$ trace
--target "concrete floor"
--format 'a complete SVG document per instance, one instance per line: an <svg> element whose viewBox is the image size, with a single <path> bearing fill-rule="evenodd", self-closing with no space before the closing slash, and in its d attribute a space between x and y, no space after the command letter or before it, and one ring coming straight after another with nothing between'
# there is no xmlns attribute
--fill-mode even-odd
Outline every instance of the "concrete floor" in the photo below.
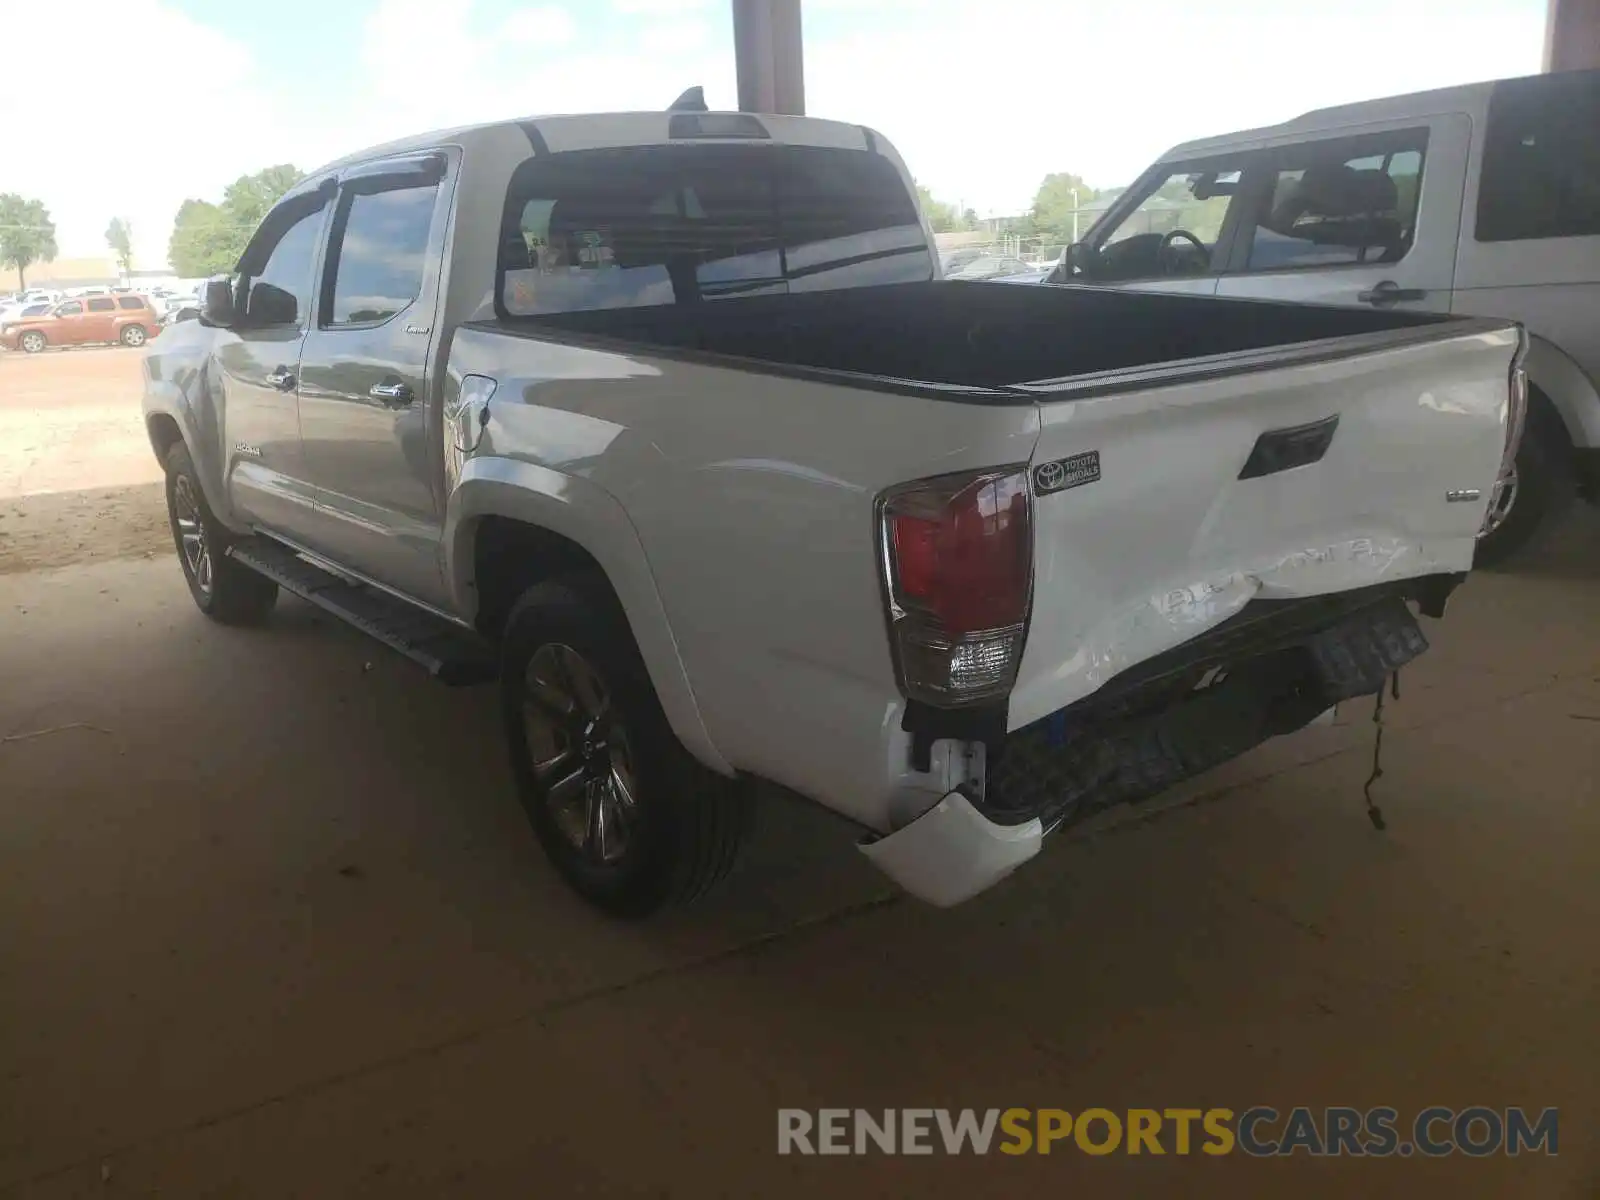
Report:
<svg viewBox="0 0 1600 1200"><path fill-rule="evenodd" d="M1592 520L1522 576L1474 576L1393 708L1381 795L1391 830L1371 830L1360 801L1371 750L1367 708L1268 746L1134 820L1054 841L1026 872L964 908L942 913L897 897L852 851L850 832L811 808L772 804L739 874L708 903L648 926L611 925L570 901L543 863L510 794L489 692L450 692L294 601L263 631L223 630L194 612L171 556L0 576L0 1196L1035 1195L1066 1185L1100 1195L1600 1197L1600 619L1600 530ZM775 1156L777 1106L1228 1106L1560 1106L1560 1157L1353 1160L1164 1158L802 1159Z"/></svg>

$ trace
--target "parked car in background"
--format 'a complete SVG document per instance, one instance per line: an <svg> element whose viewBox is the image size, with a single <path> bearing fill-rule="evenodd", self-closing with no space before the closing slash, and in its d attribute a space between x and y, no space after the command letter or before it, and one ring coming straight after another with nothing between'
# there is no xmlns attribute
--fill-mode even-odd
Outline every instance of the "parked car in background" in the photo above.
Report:
<svg viewBox="0 0 1600 1200"><path fill-rule="evenodd" d="M1031 272L1034 268L1018 257L997 255L986 255L973 260L954 270L946 272L946 278L970 280L992 280Z"/></svg>
<svg viewBox="0 0 1600 1200"><path fill-rule="evenodd" d="M0 345L30 353L38 353L50 347L102 343L119 343L132 347L139 347L159 332L159 318L148 299L141 295L91 296L64 301L35 316L21 318L8 324L0 338Z"/></svg>
<svg viewBox="0 0 1600 1200"><path fill-rule="evenodd" d="M198 318L202 312L200 302L192 300L169 308L161 315L160 322L163 327Z"/></svg>
<svg viewBox="0 0 1600 1200"><path fill-rule="evenodd" d="M1049 281L1107 283L1146 289L1511 318L1528 328L1531 402L1514 476L1500 495L1478 552L1480 563L1500 562L1521 547L1576 494L1600 503L1600 176L1600 71L1574 71L1471 85L1311 112L1286 124L1187 143L1168 152L1098 221Z"/></svg>
<svg viewBox="0 0 1600 1200"><path fill-rule="evenodd" d="M0 306L0 339L12 325L20 324L24 320L47 315L52 305L46 302L35 303L14 303Z"/></svg>
<svg viewBox="0 0 1600 1200"><path fill-rule="evenodd" d="M990 254L990 251L983 247L964 247L944 252L940 258L942 274L947 277L971 263Z"/></svg>

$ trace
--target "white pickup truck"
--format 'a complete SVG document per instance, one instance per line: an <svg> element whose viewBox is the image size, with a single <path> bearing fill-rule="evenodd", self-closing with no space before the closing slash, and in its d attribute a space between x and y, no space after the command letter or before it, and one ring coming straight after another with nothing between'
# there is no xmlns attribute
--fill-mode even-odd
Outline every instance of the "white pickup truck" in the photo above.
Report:
<svg viewBox="0 0 1600 1200"><path fill-rule="evenodd" d="M885 138L859 126L792 117L675 111L523 120L448 131L364 151L309 174L270 212L229 279L208 285L202 319L171 326L146 350L144 408L185 576L199 609L224 623L263 620L281 588L337 614L454 683L498 681L516 784L536 835L567 882L607 912L637 916L700 891L728 870L759 787L772 784L825 805L862 828L862 852L915 896L947 906L983 890L1036 854L1049 831L1110 804L1142 798L1365 694L1426 647L1411 607L1434 617L1472 564L1474 540L1520 433L1523 336L1515 323L1080 288L1010 288L943 280L905 168Z"/></svg>

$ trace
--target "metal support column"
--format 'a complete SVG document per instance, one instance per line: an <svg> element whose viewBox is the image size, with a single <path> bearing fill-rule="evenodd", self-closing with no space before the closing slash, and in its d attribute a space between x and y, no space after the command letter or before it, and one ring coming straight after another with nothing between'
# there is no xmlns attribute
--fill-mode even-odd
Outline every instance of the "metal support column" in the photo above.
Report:
<svg viewBox="0 0 1600 1200"><path fill-rule="evenodd" d="M801 22L801 0L732 0L739 108L743 111L798 115L805 114Z"/></svg>
<svg viewBox="0 0 1600 1200"><path fill-rule="evenodd" d="M1600 68L1600 0L1548 0L1544 56L1545 72Z"/></svg>

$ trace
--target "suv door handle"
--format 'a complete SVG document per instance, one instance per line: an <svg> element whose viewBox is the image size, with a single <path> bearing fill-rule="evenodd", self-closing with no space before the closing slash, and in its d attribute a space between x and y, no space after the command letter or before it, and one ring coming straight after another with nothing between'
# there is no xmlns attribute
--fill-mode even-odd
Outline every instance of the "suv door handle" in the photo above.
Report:
<svg viewBox="0 0 1600 1200"><path fill-rule="evenodd" d="M1357 300L1375 306L1382 306L1403 301L1420 301L1427 298L1428 293L1425 289L1403 288L1390 279L1378 283L1371 289L1358 293Z"/></svg>
<svg viewBox="0 0 1600 1200"><path fill-rule="evenodd" d="M280 366L267 375L265 381L275 389L286 392L293 390L296 384L296 378L293 372L284 367Z"/></svg>
<svg viewBox="0 0 1600 1200"><path fill-rule="evenodd" d="M369 388L369 396L382 402L388 407L405 407L411 403L414 395L410 386L404 382L376 383Z"/></svg>

